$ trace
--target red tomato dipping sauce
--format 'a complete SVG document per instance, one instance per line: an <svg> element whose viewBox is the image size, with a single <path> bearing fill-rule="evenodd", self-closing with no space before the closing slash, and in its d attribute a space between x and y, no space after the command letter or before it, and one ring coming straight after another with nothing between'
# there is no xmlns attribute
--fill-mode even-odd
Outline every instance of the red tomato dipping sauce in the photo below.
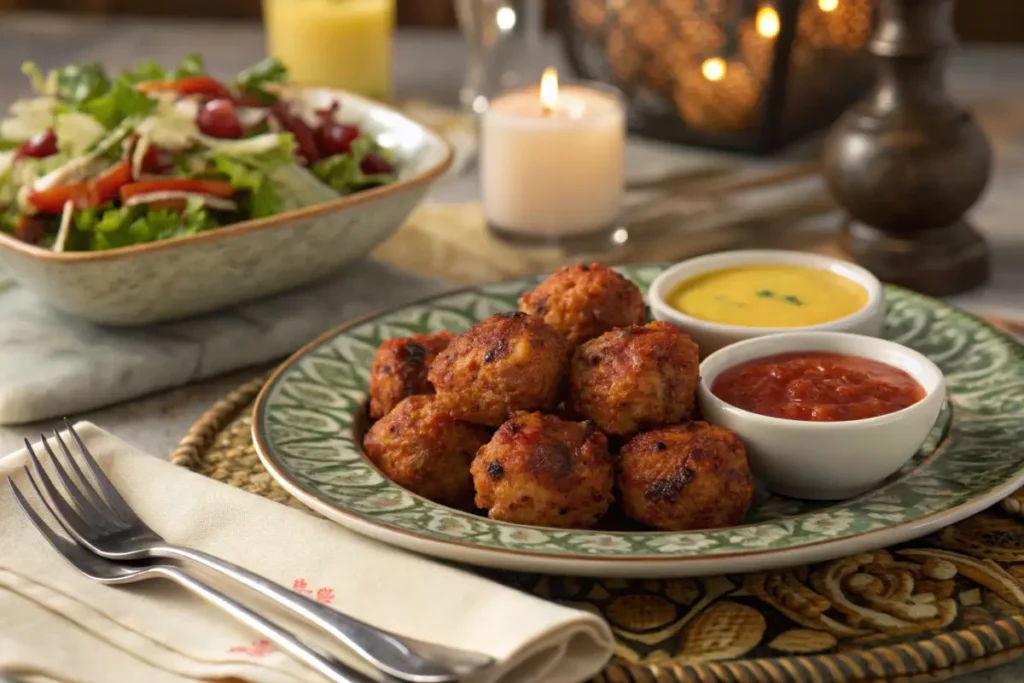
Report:
<svg viewBox="0 0 1024 683"><path fill-rule="evenodd" d="M864 419L894 413L922 400L926 394L924 388L905 371L879 361L836 353L812 351L786 353L752 360L725 370L713 382L711 392L720 399L741 409L768 416L801 421L834 422Z"/></svg>

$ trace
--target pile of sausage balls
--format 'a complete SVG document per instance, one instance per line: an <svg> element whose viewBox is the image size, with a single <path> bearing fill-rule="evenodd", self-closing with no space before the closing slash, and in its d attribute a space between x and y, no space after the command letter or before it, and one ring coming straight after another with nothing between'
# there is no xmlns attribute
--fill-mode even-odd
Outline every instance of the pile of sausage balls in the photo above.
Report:
<svg viewBox="0 0 1024 683"><path fill-rule="evenodd" d="M491 519L520 524L567 528L597 527L616 499L628 518L660 530L683 530L733 526L742 522L753 500L753 482L743 444L731 431L693 419L699 375L698 345L678 327L661 321L647 323L643 295L634 284L605 265L579 265L560 269L519 300L518 312L498 313L459 335L444 332L390 340L380 346L372 366L369 412L375 422L364 437L364 452L382 473L403 488L443 505L466 510L483 509Z"/></svg>

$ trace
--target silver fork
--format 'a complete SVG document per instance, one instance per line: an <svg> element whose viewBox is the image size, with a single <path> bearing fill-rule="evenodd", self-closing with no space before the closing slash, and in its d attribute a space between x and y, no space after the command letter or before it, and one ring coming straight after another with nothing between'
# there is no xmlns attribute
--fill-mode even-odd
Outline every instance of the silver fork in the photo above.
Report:
<svg viewBox="0 0 1024 683"><path fill-rule="evenodd" d="M78 483L74 482L43 436L41 441L57 475L71 500L71 504L59 493L27 440L25 444L36 475L49 498L56 517L62 520L72 538L97 554L112 560L136 560L156 558L190 561L217 572L257 592L315 625L339 640L384 673L410 683L452 683L495 663L489 656L402 637L374 627L284 588L243 568L200 551L168 543L137 516L104 473L70 423L64 421L96 483L90 481L58 432L53 433Z"/></svg>
<svg viewBox="0 0 1024 683"><path fill-rule="evenodd" d="M335 683L376 683L372 679L346 665L329 654L302 642L290 632L251 611L234 600L170 564L148 564L140 566L131 566L115 562L98 556L54 531L39 516L28 502L12 479L8 478L8 483L17 502L30 521L56 551L82 574L101 583L116 585L136 582L156 578L170 579L223 610L238 620L254 629ZM60 522L60 518L46 500L29 470L24 468L28 478L45 508ZM0 675L0 681L13 680Z"/></svg>

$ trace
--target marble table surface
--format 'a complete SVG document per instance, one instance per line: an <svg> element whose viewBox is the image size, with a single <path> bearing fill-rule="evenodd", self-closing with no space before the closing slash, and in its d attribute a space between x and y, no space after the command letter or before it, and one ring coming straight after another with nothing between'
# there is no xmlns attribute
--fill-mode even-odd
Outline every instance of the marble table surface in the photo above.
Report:
<svg viewBox="0 0 1024 683"><path fill-rule="evenodd" d="M966 47L951 57L948 83L952 95L972 109L993 142L996 164L989 190L972 213L972 219L993 244L994 278L985 288L950 300L970 310L1024 319L1024 231L1019 220L1024 213L1024 48ZM44 68L75 61L100 61L116 69L146 58L171 63L190 51L204 54L214 72L234 72L263 56L264 44L258 23L198 23L157 20L118 20L26 13L0 17L0 107L26 91L19 64L30 59ZM255 368L78 416L94 422L155 455L166 457L192 423L220 396L269 368ZM461 42L456 34L424 31L400 31L396 43L396 90L402 98L419 97L454 105L465 61ZM681 160L713 159L720 155L633 139L626 160L631 171L670 166ZM475 176L448 179L433 192L433 201L466 201L480 196ZM1024 677L1024 661L956 680L994 683L1015 683ZM16 449L23 438L52 427L51 423L0 428L0 454ZM814 156L817 149L813 140L786 153L786 159ZM562 62L556 46L548 45L551 63Z"/></svg>

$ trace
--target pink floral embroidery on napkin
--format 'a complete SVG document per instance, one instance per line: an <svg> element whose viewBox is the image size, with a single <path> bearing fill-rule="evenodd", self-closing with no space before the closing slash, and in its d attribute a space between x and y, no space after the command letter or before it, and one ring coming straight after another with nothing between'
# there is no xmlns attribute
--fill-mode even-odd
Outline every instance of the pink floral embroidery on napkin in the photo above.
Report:
<svg viewBox="0 0 1024 683"><path fill-rule="evenodd" d="M313 597L317 602L327 605L331 604L336 596L332 588L326 587L319 588L314 591L309 586L308 582L303 577L293 581L292 588L297 592ZM229 649L228 653L243 654L253 657L261 657L269 655L275 651L268 640L259 640L243 646L236 646Z"/></svg>
<svg viewBox="0 0 1024 683"><path fill-rule="evenodd" d="M270 644L269 640L258 640L244 646L236 646L229 649L228 653L243 654L253 657L261 657L266 656L274 652L274 648Z"/></svg>
<svg viewBox="0 0 1024 683"><path fill-rule="evenodd" d="M293 590L306 595L311 596L318 602L329 605L333 602L335 595L333 589L326 587L321 587L314 592L309 586L308 582L303 578L298 578L293 583Z"/></svg>

